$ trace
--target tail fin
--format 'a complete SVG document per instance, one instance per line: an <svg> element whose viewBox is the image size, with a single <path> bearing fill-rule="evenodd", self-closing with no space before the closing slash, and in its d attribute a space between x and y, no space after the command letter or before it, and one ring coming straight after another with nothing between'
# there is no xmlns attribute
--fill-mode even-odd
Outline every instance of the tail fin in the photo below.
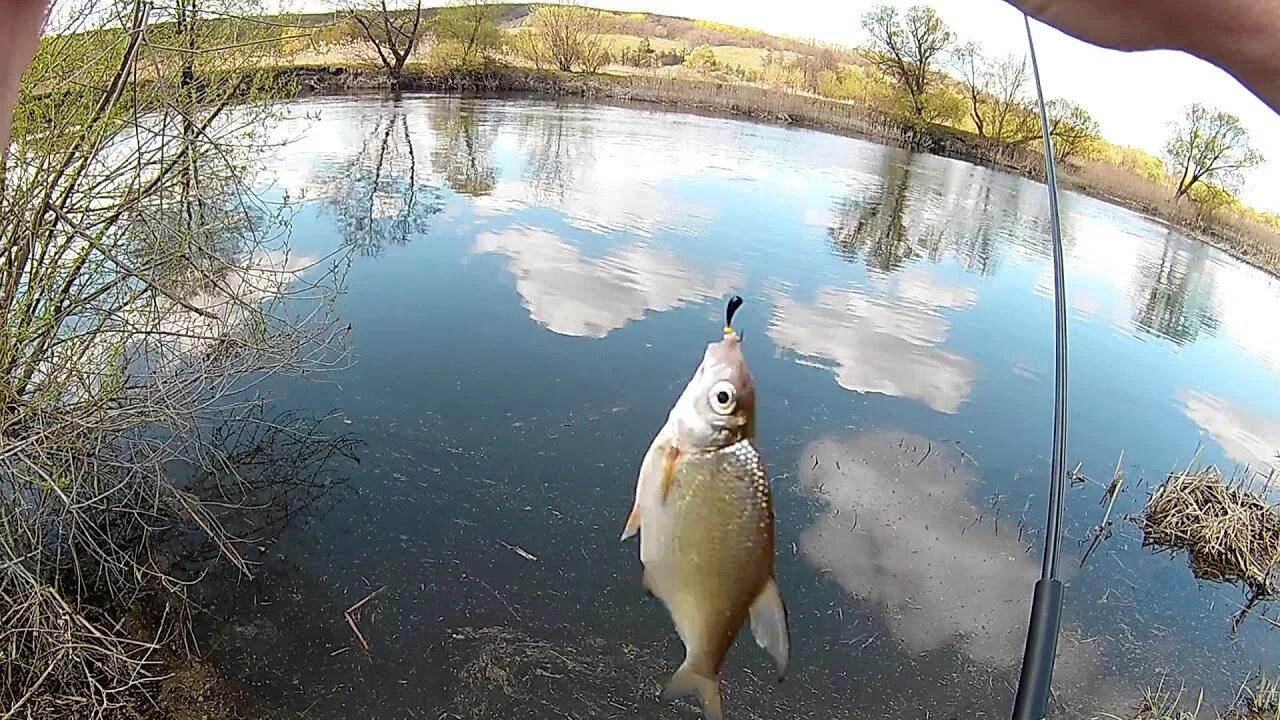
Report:
<svg viewBox="0 0 1280 720"><path fill-rule="evenodd" d="M670 700L694 694L700 702L706 720L723 720L722 704L719 687L719 676L711 677L694 669L690 659L686 660L674 674L665 687L662 694L662 700Z"/></svg>

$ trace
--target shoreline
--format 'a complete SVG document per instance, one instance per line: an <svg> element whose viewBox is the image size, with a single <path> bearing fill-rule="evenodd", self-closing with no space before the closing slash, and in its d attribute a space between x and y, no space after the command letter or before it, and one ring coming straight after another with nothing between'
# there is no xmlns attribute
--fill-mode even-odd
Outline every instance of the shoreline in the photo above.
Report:
<svg viewBox="0 0 1280 720"><path fill-rule="evenodd" d="M491 72L474 74L434 74L418 68L407 68L399 88L400 92L433 92L466 95L517 93L546 98L571 97L627 103L642 103L666 109L748 119L766 124L805 128L967 162L1044 183L1043 154L1023 147L1005 144L936 124L914 126L878 109L815 96L779 91L748 84L646 75L585 74L502 67ZM1124 208L1222 251L1232 258L1280 278L1280 235L1269 232L1263 238L1222 220L1208 219L1185 204L1159 206L1140 198L1129 198L1090 184L1081 168L1066 165L1058 170L1063 189ZM380 68L339 65L322 66L284 65L264 71L290 90L289 98L373 92L390 94L385 73Z"/></svg>

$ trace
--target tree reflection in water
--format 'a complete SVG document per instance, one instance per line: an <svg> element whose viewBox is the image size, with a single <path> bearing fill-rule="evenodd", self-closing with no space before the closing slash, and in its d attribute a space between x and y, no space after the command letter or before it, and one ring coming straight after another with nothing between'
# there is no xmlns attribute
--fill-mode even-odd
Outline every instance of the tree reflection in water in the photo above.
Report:
<svg viewBox="0 0 1280 720"><path fill-rule="evenodd" d="M406 113L401 111L374 116L357 152L333 169L332 174L318 180L326 190L330 208L346 245L364 256L378 256L388 247L406 245L414 236L424 234L428 229L431 217L441 210L440 191L425 179L408 125Z"/></svg>
<svg viewBox="0 0 1280 720"><path fill-rule="evenodd" d="M442 174L447 186L455 192L473 197L487 195L492 192L496 179L496 173L492 158L495 128L484 120L473 106L460 102L455 112L439 112L431 115L432 129L438 143L432 154L432 166Z"/></svg>
<svg viewBox="0 0 1280 720"><path fill-rule="evenodd" d="M558 206L563 203L584 169L593 166L594 144L589 123L573 123L569 118L581 118L581 110L573 107L556 105L543 113L525 113L521 115L519 136L521 146L528 159L525 166L524 179L533 202Z"/></svg>
<svg viewBox="0 0 1280 720"><path fill-rule="evenodd" d="M905 216L907 192L910 185L910 153L904 150L886 150L883 154L878 186L870 198L851 195L840 202L835 210L835 218L828 231L834 251L839 255L850 260L863 259L870 267L887 272L894 271L915 254L907 235Z"/></svg>
<svg viewBox="0 0 1280 720"><path fill-rule="evenodd" d="M1132 320L1138 328L1182 345L1195 341L1203 330L1216 331L1221 323L1213 272L1208 264L1209 248L1167 231L1158 253L1141 255L1137 264L1131 292Z"/></svg>

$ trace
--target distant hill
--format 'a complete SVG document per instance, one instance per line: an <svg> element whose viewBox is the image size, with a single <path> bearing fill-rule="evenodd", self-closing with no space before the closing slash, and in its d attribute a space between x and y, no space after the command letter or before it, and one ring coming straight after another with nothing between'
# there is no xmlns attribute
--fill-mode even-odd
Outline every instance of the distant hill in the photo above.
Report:
<svg viewBox="0 0 1280 720"><path fill-rule="evenodd" d="M737 47L764 50L785 51L800 54L811 54L823 49L848 51L848 48L768 34L763 31L692 18L641 12L611 12L615 18L617 34L660 39L695 47L700 45ZM499 14L499 22L505 29L513 29L521 25L537 5L532 3L506 3L494 5ZM270 20L308 26L314 26L333 22L341 13L286 14L271 16ZM440 7L423 8L426 19L432 17Z"/></svg>

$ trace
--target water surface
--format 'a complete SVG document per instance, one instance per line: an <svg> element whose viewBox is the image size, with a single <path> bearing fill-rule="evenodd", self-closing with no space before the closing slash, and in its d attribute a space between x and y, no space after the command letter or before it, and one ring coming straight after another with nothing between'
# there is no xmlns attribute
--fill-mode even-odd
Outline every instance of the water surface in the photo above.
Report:
<svg viewBox="0 0 1280 720"><path fill-rule="evenodd" d="M358 465L339 458L328 471L343 482L330 498L293 517L265 551L259 579L207 591L216 658L266 708L314 717L695 717L690 706L657 703L658 684L679 664L680 646L659 603L641 593L636 545L617 543L641 456L719 325L725 297L736 291L748 300L738 318L759 390L759 440L774 477L778 518L778 574L792 622L792 676L775 685L766 654L742 638L724 669L729 717L1005 717L1010 706L1040 551L1052 401L1052 301L1044 187L973 165L819 133L637 108L528 100L325 99L299 104L261 192L298 201L292 244L303 255L356 249L338 311L352 326L353 365L319 380L276 382L269 389L275 407L324 415L335 409L361 446ZM1230 636L1239 590L1197 584L1182 559L1151 555L1126 519L1081 569L1079 544L1103 513L1099 501L1122 450L1128 479L1116 517L1138 511L1154 483L1194 456L1229 467L1269 468L1279 447L1280 290L1274 280L1153 221L1072 193L1062 201L1071 307L1071 462L1088 478L1068 494L1068 600L1055 689L1069 716L1126 712L1141 687L1167 672L1223 702L1250 671L1276 666L1275 632L1255 618ZM371 652L356 651L342 610L384 584L359 621Z"/></svg>

